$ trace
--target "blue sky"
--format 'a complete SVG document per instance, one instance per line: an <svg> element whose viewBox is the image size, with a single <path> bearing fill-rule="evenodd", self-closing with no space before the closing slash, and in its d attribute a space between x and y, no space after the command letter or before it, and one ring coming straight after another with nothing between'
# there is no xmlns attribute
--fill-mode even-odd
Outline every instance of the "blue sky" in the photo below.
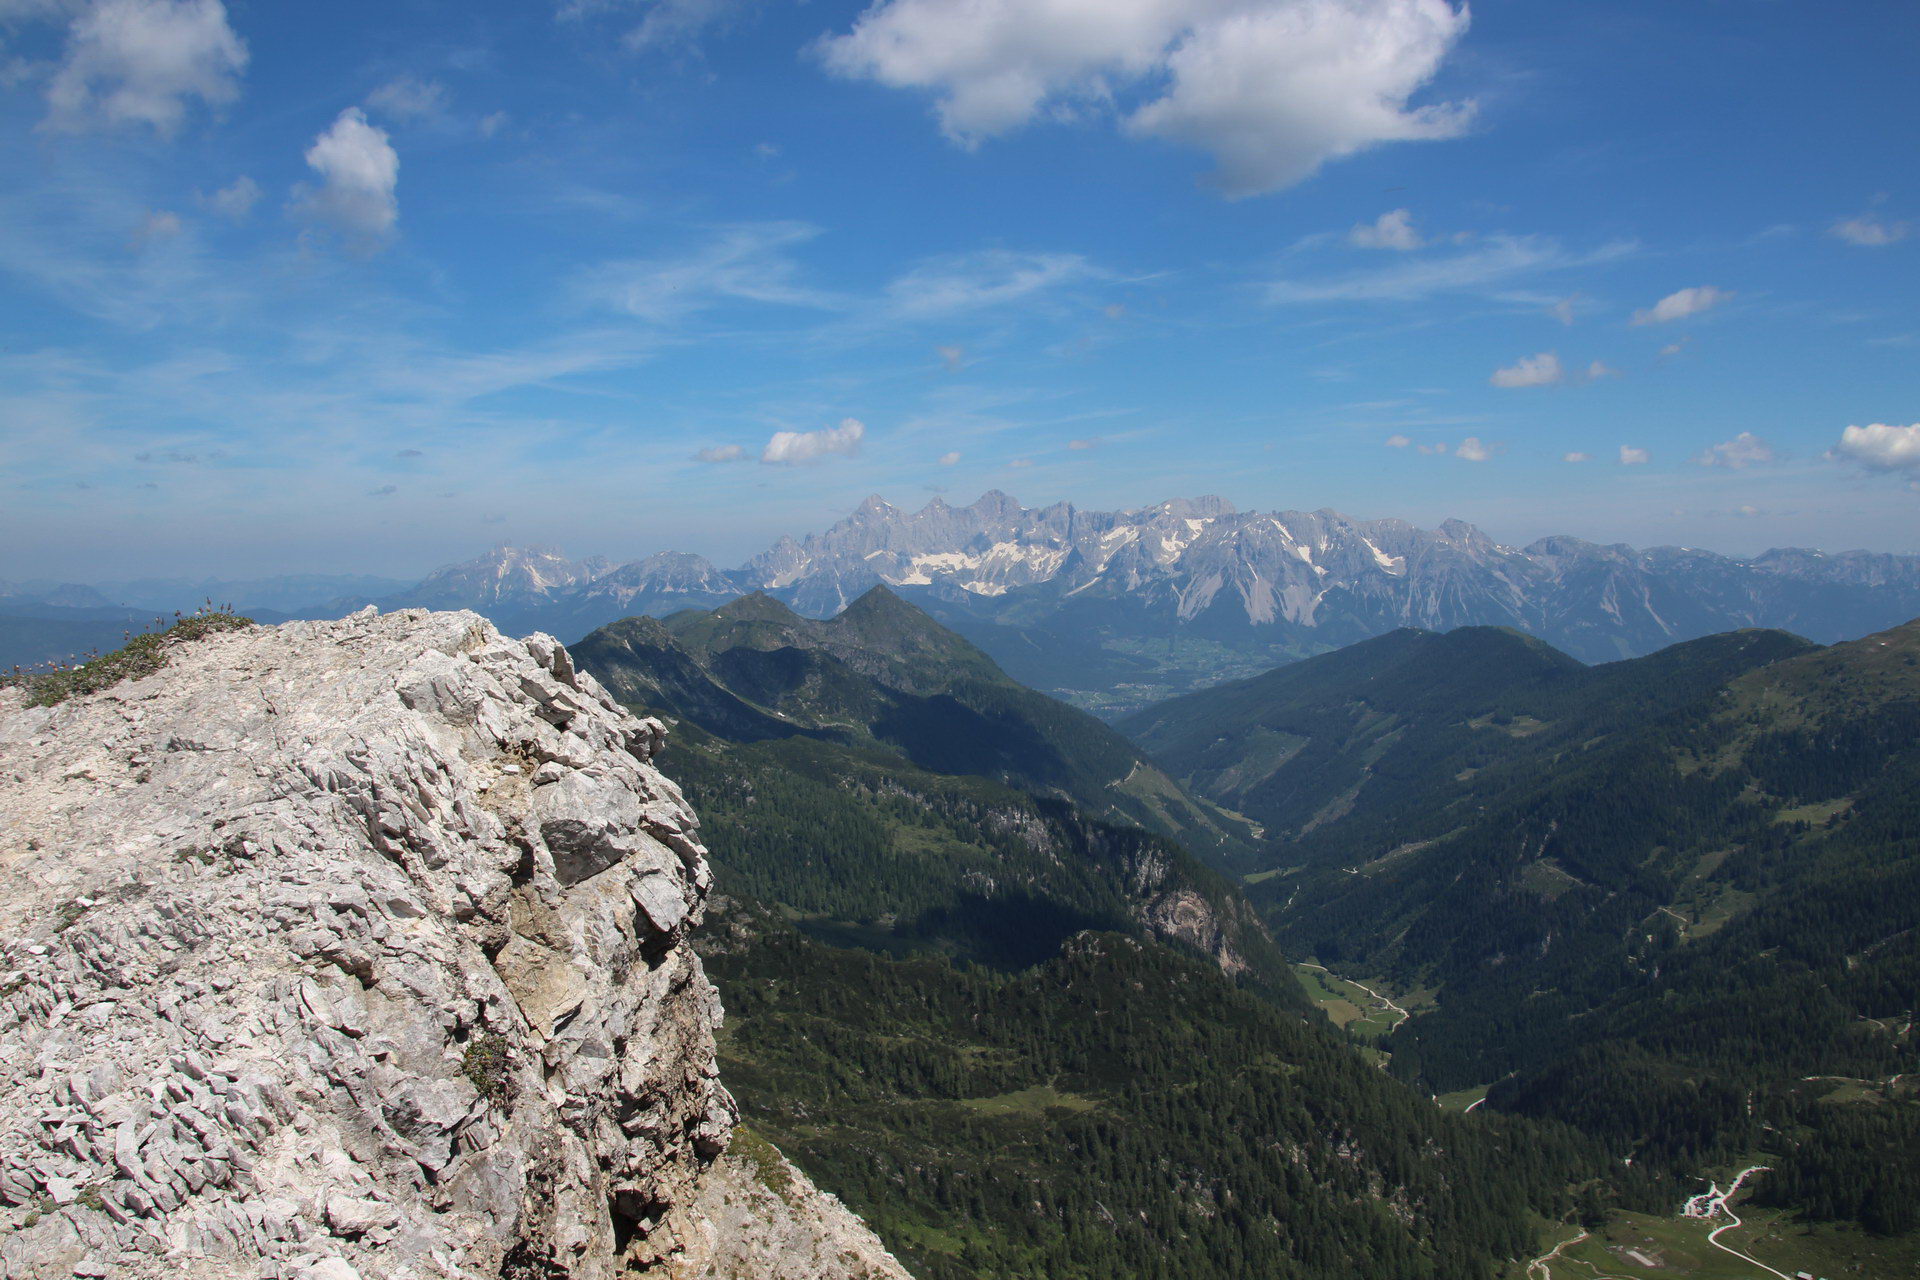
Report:
<svg viewBox="0 0 1920 1280"><path fill-rule="evenodd" d="M625 558L672 546L734 563L781 533L818 529L875 491L904 506L1001 488L1031 504L1135 505L1203 491L1252 505L1473 522L1516 542L1550 532L1750 553L1776 544L1920 551L1920 405L1920 9L1907 0L1568 3L1422 0L397 0L319 6L212 0L0 0L0 578L348 570L410 574L508 540Z"/></svg>

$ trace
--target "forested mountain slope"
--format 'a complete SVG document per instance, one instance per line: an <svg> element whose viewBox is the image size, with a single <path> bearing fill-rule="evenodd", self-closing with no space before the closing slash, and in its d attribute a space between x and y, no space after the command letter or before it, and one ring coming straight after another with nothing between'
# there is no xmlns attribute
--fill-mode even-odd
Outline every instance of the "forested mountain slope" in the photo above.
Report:
<svg viewBox="0 0 1920 1280"><path fill-rule="evenodd" d="M700 813L725 909L702 943L731 1014L721 1053L746 1116L868 1220L923 1280L1289 1277L1492 1278L1532 1245L1534 1213L1561 1214L1599 1167L1598 1146L1561 1128L1516 1118L1455 1117L1371 1065L1309 1008L1240 890L1157 833L1079 808L1068 783L1106 777L1134 750L1093 720L1013 684L970 647L898 600L876 595L829 623L801 619L761 596L709 613L616 623L572 650L577 661L626 701L676 720L667 761Z"/></svg>
<svg viewBox="0 0 1920 1280"><path fill-rule="evenodd" d="M1178 840L1196 852L1229 855L1245 847L1246 825L1187 795L1120 733L1088 714L1015 683L986 655L886 589L876 586L831 620L803 618L769 596L756 593L709 612L686 611L664 620L629 618L602 628L572 648L622 699L682 716L713 732L742 740L803 737L855 746L880 746L934 772L995 778L1024 791L1067 799L1096 818L1140 826Z"/></svg>
<svg viewBox="0 0 1920 1280"><path fill-rule="evenodd" d="M1912 1075L1920 1061L1913 1025L1920 971L1920 623L1856 641L1821 650L1781 633L1744 632L1697 641L1636 660L1587 669L1522 638L1487 631L1396 635L1151 710L1128 725L1195 789L1257 817L1271 834L1253 891L1283 946L1345 972L1436 992L1437 1008L1405 1023L1388 1042L1395 1072L1441 1091L1493 1083L1489 1106L1570 1120L1642 1161L1683 1168L1763 1149L1783 1170L1762 1192L1802 1207L1895 1231L1917 1225ZM1822 1103L1844 1078L1857 1105Z"/></svg>

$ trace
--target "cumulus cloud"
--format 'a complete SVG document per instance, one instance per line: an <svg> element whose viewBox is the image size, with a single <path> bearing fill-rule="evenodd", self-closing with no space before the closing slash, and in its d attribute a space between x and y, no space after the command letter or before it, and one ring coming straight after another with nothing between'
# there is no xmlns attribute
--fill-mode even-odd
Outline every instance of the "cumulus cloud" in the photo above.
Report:
<svg viewBox="0 0 1920 1280"><path fill-rule="evenodd" d="M940 465L947 467L955 465L961 460L962 454L958 451L951 451L942 455L939 459Z"/></svg>
<svg viewBox="0 0 1920 1280"><path fill-rule="evenodd" d="M329 129L319 135L305 154L306 163L321 177L320 187L302 191L296 205L299 210L367 243L376 243L391 235L398 221L396 188L400 161L385 131L370 124L359 107L344 110Z"/></svg>
<svg viewBox="0 0 1920 1280"><path fill-rule="evenodd" d="M820 42L824 62L834 73L933 94L942 131L967 148L1041 118L1111 111L1122 113L1127 131L1193 145L1212 154L1219 166L1214 182L1228 196L1252 195L1296 184L1327 162L1388 142L1450 138L1462 133L1472 116L1472 103L1410 106L1469 27L1468 12L1443 0L877 0L847 33ZM1130 111L1121 102L1132 90L1145 94Z"/></svg>
<svg viewBox="0 0 1920 1280"><path fill-rule="evenodd" d="M1588 453L1574 450L1563 455L1563 462L1578 464L1592 461L1592 455Z"/></svg>
<svg viewBox="0 0 1920 1280"><path fill-rule="evenodd" d="M1904 426L1875 423L1865 426L1848 426L1831 452L1831 456L1855 463L1869 470L1883 472L1920 472L1920 423Z"/></svg>
<svg viewBox="0 0 1920 1280"><path fill-rule="evenodd" d="M1850 244L1861 247L1885 247L1904 239L1910 234L1911 224L1904 222L1889 222L1873 214L1864 214L1857 217L1841 220L1828 229L1830 234Z"/></svg>
<svg viewBox="0 0 1920 1280"><path fill-rule="evenodd" d="M1395 434L1387 438L1385 443L1389 448L1403 449L1408 448L1412 443L1411 439L1403 434Z"/></svg>
<svg viewBox="0 0 1920 1280"><path fill-rule="evenodd" d="M1493 456L1493 448L1485 444L1477 437L1468 437L1455 449L1455 456L1470 462L1485 462Z"/></svg>
<svg viewBox="0 0 1920 1280"><path fill-rule="evenodd" d="M1713 445L1696 456L1695 460L1700 466L1721 467L1737 470L1774 461L1775 455L1768 443L1750 432L1743 431L1731 440Z"/></svg>
<svg viewBox="0 0 1920 1280"><path fill-rule="evenodd" d="M1624 466L1645 465L1650 461L1650 452L1643 448L1628 446L1621 446L1619 450L1619 463Z"/></svg>
<svg viewBox="0 0 1920 1280"><path fill-rule="evenodd" d="M720 464L744 460L746 453L745 449L736 443L702 448L695 455L698 461L710 464Z"/></svg>
<svg viewBox="0 0 1920 1280"><path fill-rule="evenodd" d="M797 465L816 461L830 456L856 454L865 435L865 425L853 418L846 418L837 426L809 432L782 431L774 433L765 446L761 458L762 463L774 465Z"/></svg>
<svg viewBox="0 0 1920 1280"><path fill-rule="evenodd" d="M1357 224L1347 233L1347 244L1361 248L1409 251L1421 248L1425 242L1412 225L1410 210L1403 208L1384 213L1372 223Z"/></svg>
<svg viewBox="0 0 1920 1280"><path fill-rule="evenodd" d="M1697 286L1679 290L1659 300L1653 307L1636 311L1631 322L1637 325L1665 323L1690 317L1706 311L1733 296L1731 292L1711 286Z"/></svg>
<svg viewBox="0 0 1920 1280"><path fill-rule="evenodd" d="M248 63L248 48L232 30L222 0L101 0L75 19L63 58L48 86L46 128L74 131L99 126L145 125L165 136L176 132L194 100L210 108L226 105L239 97L239 78Z"/></svg>
<svg viewBox="0 0 1920 1280"><path fill-rule="evenodd" d="M243 220L248 216L261 197L262 191L258 184L249 176L243 175L230 184L201 199L204 206L223 216L235 221Z"/></svg>
<svg viewBox="0 0 1920 1280"><path fill-rule="evenodd" d="M1564 381L1566 373L1556 352L1546 352L1518 360L1514 365L1496 370L1489 380L1494 387L1513 389L1551 385Z"/></svg>

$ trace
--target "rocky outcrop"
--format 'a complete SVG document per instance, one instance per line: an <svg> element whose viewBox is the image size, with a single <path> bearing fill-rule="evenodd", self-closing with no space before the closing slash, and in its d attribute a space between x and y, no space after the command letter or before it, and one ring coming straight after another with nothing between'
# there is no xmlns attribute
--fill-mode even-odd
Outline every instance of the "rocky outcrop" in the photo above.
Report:
<svg viewBox="0 0 1920 1280"><path fill-rule="evenodd" d="M720 1213L741 1166L723 1161L735 1113L713 1065L718 1001L687 941L710 882L692 811L652 762L665 731L622 710L547 637L508 641L475 614L367 611L342 621L247 629L175 647L160 673L52 707L30 708L19 690L0 690L0 1257L0 1276L306 1280L501 1276L525 1279L749 1274L712 1269L748 1258L768 1276L802 1254L811 1276L904 1276L846 1210L796 1179L798 1206L775 1231L750 1214Z"/></svg>

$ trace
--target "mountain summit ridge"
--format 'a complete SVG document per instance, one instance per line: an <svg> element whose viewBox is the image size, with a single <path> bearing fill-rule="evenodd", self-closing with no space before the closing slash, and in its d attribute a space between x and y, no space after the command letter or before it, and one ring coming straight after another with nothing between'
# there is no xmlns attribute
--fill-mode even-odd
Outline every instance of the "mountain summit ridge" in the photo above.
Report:
<svg viewBox="0 0 1920 1280"><path fill-rule="evenodd" d="M1123 712L1151 701L1409 626L1439 631L1480 624L1521 629L1589 663L1641 655L1679 641L1745 627L1778 627L1827 643L1866 634L1920 613L1920 556L1778 548L1748 560L1683 546L1638 549L1555 534L1515 547L1458 518L1425 530L1401 519L1355 519L1334 510L1242 511L1219 496L1179 498L1125 510L1084 510L1066 502L1027 508L998 489L962 507L936 497L914 512L874 495L827 530L784 538L731 571L691 553L663 553L593 574L594 562L501 548L478 560L443 570L385 605L450 604L449 591L469 586L476 606L508 626L579 636L621 616L712 608L747 592L764 591L806 617L832 616L877 585L901 594L977 644L1021 681L1105 713Z"/></svg>

